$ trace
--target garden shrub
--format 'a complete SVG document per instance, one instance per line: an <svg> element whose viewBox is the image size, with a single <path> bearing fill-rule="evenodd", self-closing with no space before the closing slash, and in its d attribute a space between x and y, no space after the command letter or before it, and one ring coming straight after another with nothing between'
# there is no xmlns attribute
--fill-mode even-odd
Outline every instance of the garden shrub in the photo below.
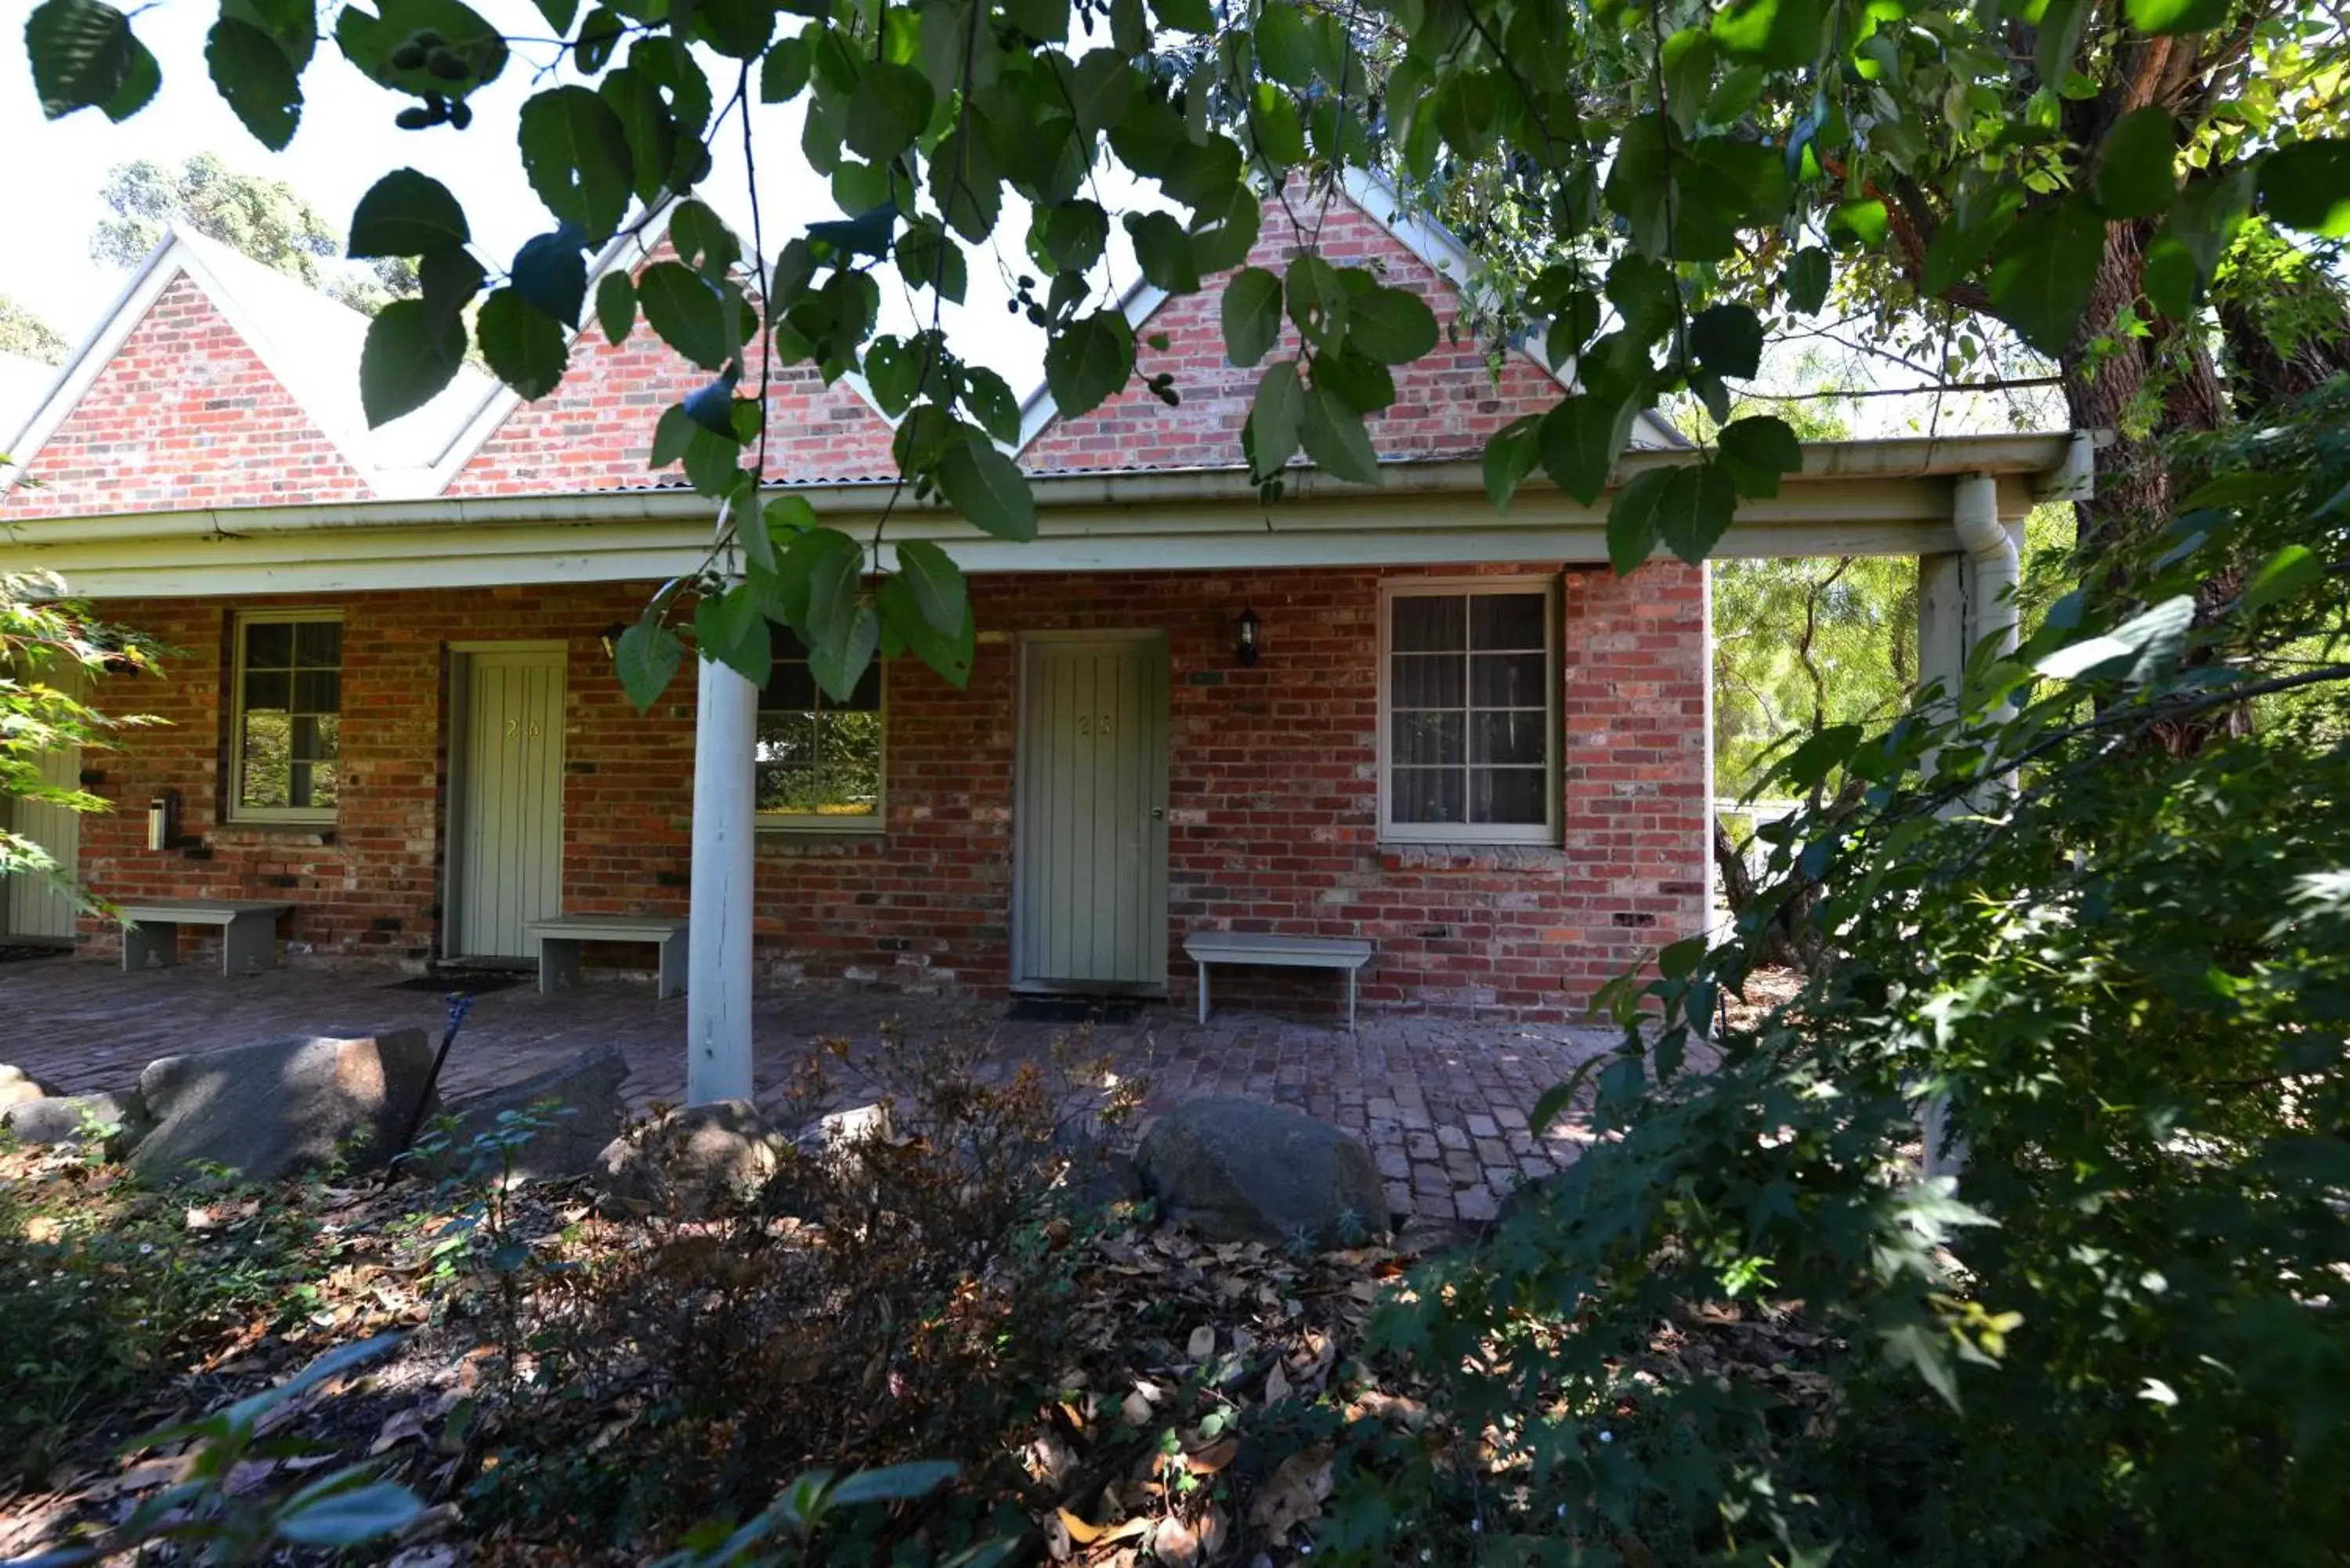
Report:
<svg viewBox="0 0 2350 1568"><path fill-rule="evenodd" d="M2064 599L2013 659L1980 655L1956 711L1928 707L1878 732L1833 728L1780 761L1780 788L1849 779L1840 803L1794 817L1773 851L1781 889L1813 877L1831 891L1812 916L1828 955L1793 998L1746 1028L1717 1032L1718 1068L1681 1070L1775 912L1767 893L1726 942L1667 949L1657 979L1612 992L1625 1042L1590 1085L1597 1141L1481 1253L1429 1272L1375 1331L1384 1369L1425 1382L1440 1417L1421 1434L1357 1433L1323 1555L1387 1562L1394 1530L1409 1528L1429 1562L2008 1563L2338 1563L2350 1534L2350 726L2341 565L2350 555L2350 394L2340 392L2189 457L2219 476L2140 558L2096 562L2131 597ZM1920 1176L1920 1118L1943 1106L1959 1178Z"/></svg>
<svg viewBox="0 0 2350 1568"><path fill-rule="evenodd" d="M1101 1150L1090 1132L1131 1109L1135 1085L1093 1094L1076 1085L1100 1073L1070 1056L991 1079L980 1052L947 1044L911 1044L893 1034L864 1069L879 1080L889 1121L829 1142L809 1137L785 1150L774 1180L752 1200L699 1220L661 1214L594 1222L633 1231L617 1245L599 1236L593 1265L572 1267L557 1254L538 1263L515 1337L525 1349L505 1392L488 1459L467 1508L484 1523L574 1539L660 1542L700 1521L742 1520L769 1502L778 1478L806 1469L886 1467L950 1457L968 1466L972 1485L925 1505L935 1539L969 1544L993 1533L988 1507L972 1499L1003 1495L1014 1467L1003 1434L1028 1424L1058 1386L1073 1231L1087 1216L1063 1195ZM821 1058L811 1060L787 1098L806 1115L836 1097ZM870 1553L869 1531L904 1532L894 1513L846 1521L840 1551Z"/></svg>

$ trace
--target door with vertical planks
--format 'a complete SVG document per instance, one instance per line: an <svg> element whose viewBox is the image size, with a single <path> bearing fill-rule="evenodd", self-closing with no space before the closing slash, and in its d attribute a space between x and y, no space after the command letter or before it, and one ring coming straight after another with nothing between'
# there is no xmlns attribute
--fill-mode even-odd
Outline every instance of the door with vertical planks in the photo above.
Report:
<svg viewBox="0 0 2350 1568"><path fill-rule="evenodd" d="M1167 973L1167 649L1163 635L1153 633L1030 637L1022 643L1022 711L1016 764L1014 982L1028 990L1115 992L1163 989Z"/></svg>
<svg viewBox="0 0 2350 1568"><path fill-rule="evenodd" d="M69 943L75 936L76 908L72 897L51 878L31 873L0 877L0 936L32 943ZM20 798L0 801L0 825L45 849L66 877L78 875L79 814L52 802ZM80 753L78 748L62 748L42 753L34 760L42 784L68 790L79 788ZM83 698L87 683L82 669L57 660L36 678L70 697ZM144 813L144 800L130 804Z"/></svg>
<svg viewBox="0 0 2350 1568"><path fill-rule="evenodd" d="M525 932L527 922L560 916L565 654L560 649L472 652L464 655L463 709L459 720L452 909L455 919L447 950L452 957L536 959L537 943Z"/></svg>

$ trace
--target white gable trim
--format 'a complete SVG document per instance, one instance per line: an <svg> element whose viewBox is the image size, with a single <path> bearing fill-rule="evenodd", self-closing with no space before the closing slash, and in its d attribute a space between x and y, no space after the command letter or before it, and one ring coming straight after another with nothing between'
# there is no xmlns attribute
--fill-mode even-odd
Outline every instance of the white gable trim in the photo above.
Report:
<svg viewBox="0 0 2350 1568"><path fill-rule="evenodd" d="M0 466L0 496L14 489L30 470L34 460L59 429L181 268L166 262L179 247L175 234L160 243L140 265L94 330L87 336L63 367L24 428L0 442L0 451L13 461Z"/></svg>

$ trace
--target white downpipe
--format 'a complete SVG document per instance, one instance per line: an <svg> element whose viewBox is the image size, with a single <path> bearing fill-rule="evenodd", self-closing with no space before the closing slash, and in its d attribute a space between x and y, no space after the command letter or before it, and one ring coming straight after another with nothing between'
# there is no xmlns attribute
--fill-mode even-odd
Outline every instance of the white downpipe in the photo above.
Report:
<svg viewBox="0 0 2350 1568"><path fill-rule="evenodd" d="M1954 485L1952 521L1959 542L1971 562L1973 580L1968 600L1967 644L1970 657L1986 638L1997 638L2000 653L2012 652L2018 645L2016 595L2020 580L2020 553L2015 540L1999 516L1996 479L1983 472L1960 475Z"/></svg>
<svg viewBox="0 0 2350 1568"><path fill-rule="evenodd" d="M691 1105L753 1097L752 1015L755 799L754 758L758 688L728 666L714 660L696 659L699 672L692 807L687 1012L688 1047L686 1101Z"/></svg>
<svg viewBox="0 0 2350 1568"><path fill-rule="evenodd" d="M2002 655L2012 653L2020 642L2016 596L2020 582L2020 554L2015 538L1999 518L1996 481L1989 474L1970 473L1959 476L1954 487L1952 514L1954 530L1966 555L1970 576L1963 617L1964 658L1969 659L1988 639ZM1962 1140L1950 1140L1948 1128L1949 1105L1947 1095L1928 1097L1919 1113L1924 1177L1959 1176L1968 1155Z"/></svg>

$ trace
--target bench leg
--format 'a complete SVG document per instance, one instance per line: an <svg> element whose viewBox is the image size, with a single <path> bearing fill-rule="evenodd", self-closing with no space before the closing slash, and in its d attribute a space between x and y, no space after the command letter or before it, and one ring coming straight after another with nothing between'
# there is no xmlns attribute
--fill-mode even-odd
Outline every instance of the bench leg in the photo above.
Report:
<svg viewBox="0 0 2350 1568"><path fill-rule="evenodd" d="M123 926L122 967L127 973L143 969L151 955L161 967L171 967L177 962L177 926L172 922L148 921Z"/></svg>
<svg viewBox="0 0 2350 1568"><path fill-rule="evenodd" d="M1203 1025L1208 1020L1210 1012L1209 977L1210 964L1205 961L1197 961L1198 982L1198 1022Z"/></svg>
<svg viewBox="0 0 2350 1568"><path fill-rule="evenodd" d="M580 943L577 939L542 938L539 968L539 989L542 994L551 994L560 987L578 988L583 984L580 960Z"/></svg>
<svg viewBox="0 0 2350 1568"><path fill-rule="evenodd" d="M1358 971L1350 967L1347 971L1348 1014L1348 1031L1350 1035L1356 1033L1357 1023L1357 989Z"/></svg>
<svg viewBox="0 0 2350 1568"><path fill-rule="evenodd" d="M224 973L231 977L276 967L275 918L256 915L237 915L224 929L222 939Z"/></svg>
<svg viewBox="0 0 2350 1568"><path fill-rule="evenodd" d="M689 945L687 928L681 928L659 944L656 999L660 1002L685 992Z"/></svg>

